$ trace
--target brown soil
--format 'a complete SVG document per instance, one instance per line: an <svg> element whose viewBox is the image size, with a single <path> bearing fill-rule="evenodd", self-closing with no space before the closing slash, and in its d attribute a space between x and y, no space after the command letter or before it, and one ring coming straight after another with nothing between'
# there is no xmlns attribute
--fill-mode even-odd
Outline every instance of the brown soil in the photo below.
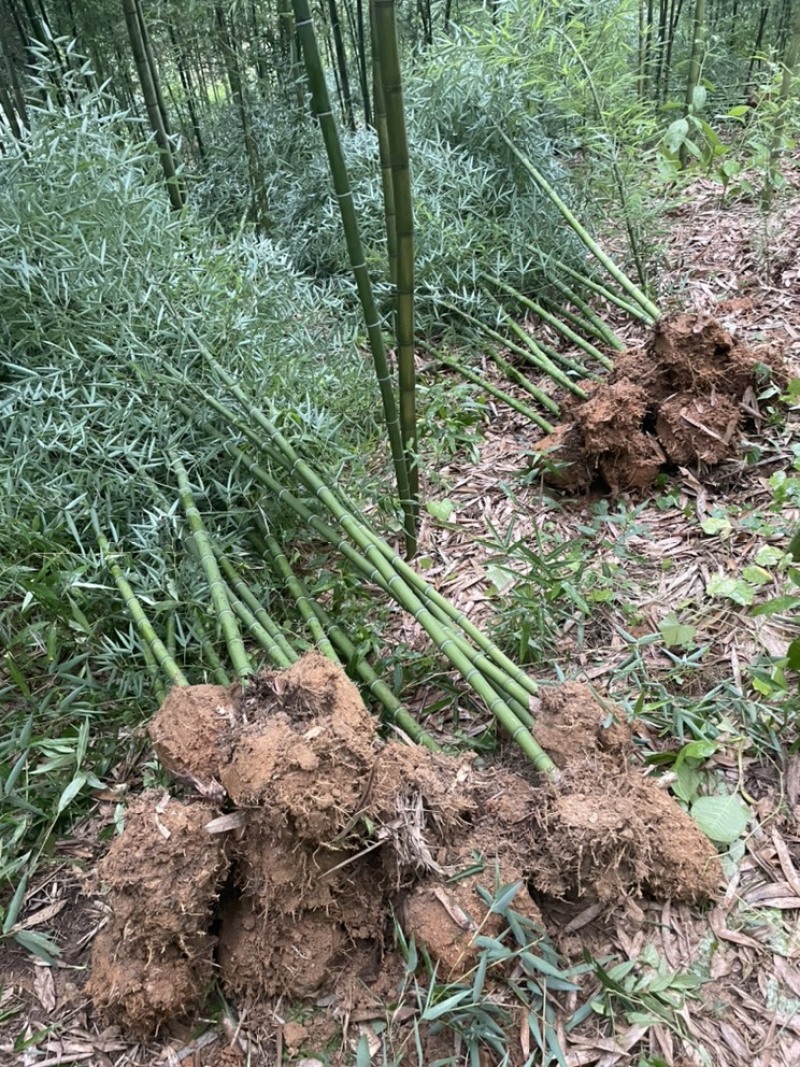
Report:
<svg viewBox="0 0 800 1067"><path fill-rule="evenodd" d="M179 779L188 779L206 783L219 778L220 768L228 762L229 754L226 739L239 717L239 686L229 689L221 686L198 685L190 687L176 688L169 694L149 725L149 732L161 765Z"/></svg>
<svg viewBox="0 0 800 1067"><path fill-rule="evenodd" d="M152 731L169 765L203 783L218 776L233 807L228 834L208 832L207 825L218 811L208 800L179 802L147 793L131 805L125 831L99 867L112 919L95 941L89 990L100 1015L140 1034L197 1011L216 964L223 989L239 1003L256 1003L269 995L308 998L381 983L395 915L400 917L406 936L425 948L445 979L458 978L476 964L475 936L505 937L508 920L490 910L477 887L492 897L516 884L512 906L536 941L548 921L529 894L607 901L648 893L688 902L715 896L719 871L715 850L671 799L629 766L630 733L586 686L572 684L543 691L536 733L562 771L557 784L499 769L477 771L470 757L461 760L382 740L355 687L337 667L313 652L285 672L265 672L237 699L213 686L173 690L154 721ZM218 947L210 931L215 916L220 931Z"/></svg>
<svg viewBox="0 0 800 1067"><path fill-rule="evenodd" d="M631 735L627 727L613 720L613 712L599 705L587 685L571 683L543 691L535 735L563 772L556 786L541 791L533 815L538 831L530 836L535 859L531 867L531 882L538 891L561 899L589 894L607 902L648 891L653 896L696 902L716 896L721 872L715 849L689 816L657 784L630 766L626 757Z"/></svg>
<svg viewBox="0 0 800 1067"><path fill-rule="evenodd" d="M137 1033L148 1034L176 1017L188 1015L199 1007L212 976L214 940L209 933L213 908L228 866L222 836L210 834L205 828L216 812L206 801L180 801L158 792L148 792L133 800L128 809L125 830L98 865L97 880L108 893L112 918L96 937L93 944L88 992L100 1014Z"/></svg>
<svg viewBox="0 0 800 1067"><path fill-rule="evenodd" d="M742 404L746 394L754 388L757 364L769 364L781 375L780 361L774 355L744 347L713 318L708 315L680 313L658 321L649 342L641 348L627 350L617 357L613 374L603 382L589 385L586 401L565 407L572 420L559 426L535 446L538 453L547 457L543 475L550 484L574 491L585 490L599 479L614 493L648 487L667 465L714 465L737 454L743 417Z"/></svg>

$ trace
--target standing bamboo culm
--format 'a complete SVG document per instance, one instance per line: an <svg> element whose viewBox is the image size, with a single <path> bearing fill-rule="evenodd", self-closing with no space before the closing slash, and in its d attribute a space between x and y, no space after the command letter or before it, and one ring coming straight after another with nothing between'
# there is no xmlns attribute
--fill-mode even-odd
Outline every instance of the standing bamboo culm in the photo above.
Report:
<svg viewBox="0 0 800 1067"><path fill-rule="evenodd" d="M164 126L162 110L159 104L160 92L156 89L158 77L157 72L148 62L147 53L142 35L140 18L137 9L136 0L123 0L123 8L131 46L148 115L158 148L170 202L174 209L181 210L185 204L183 192L177 175L176 166L168 131Z"/></svg>
<svg viewBox="0 0 800 1067"><path fill-rule="evenodd" d="M296 28L300 41L311 93L313 109L319 122L325 145L351 265L363 313L383 404L384 417L396 476L398 492L403 510L406 551L410 557L416 552L416 514L412 505L403 442L384 341L382 327L366 262L345 161L326 83L308 0L293 0Z"/></svg>
<svg viewBox="0 0 800 1067"><path fill-rule="evenodd" d="M700 77L704 53L705 39L706 0L696 0L693 19L692 43L685 101L685 115L689 116L695 103L695 94L700 82ZM679 149L680 166L685 167L688 162L688 152L685 139Z"/></svg>
<svg viewBox="0 0 800 1067"><path fill-rule="evenodd" d="M412 505L416 514L419 507L419 473L417 452L416 399L416 379L414 349L414 232L410 164L403 98L394 0L373 0L374 38L378 50L380 78L386 115L386 126L391 167L397 256L396 297L396 330L401 430Z"/></svg>

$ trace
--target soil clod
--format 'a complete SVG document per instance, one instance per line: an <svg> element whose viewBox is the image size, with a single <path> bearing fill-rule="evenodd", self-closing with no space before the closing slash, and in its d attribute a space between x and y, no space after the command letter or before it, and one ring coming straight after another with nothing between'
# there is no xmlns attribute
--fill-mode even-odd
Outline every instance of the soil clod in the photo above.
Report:
<svg viewBox="0 0 800 1067"><path fill-rule="evenodd" d="M757 386L758 367L771 362L779 376L782 372L775 359L741 344L715 319L707 315L683 313L660 319L647 346L622 352L616 359L614 371L608 379L588 386L586 401L566 407L572 421L559 425L535 446L538 455L545 457L543 476L551 485L573 491L583 491L599 480L614 494L649 487L663 470L671 465L715 465L737 454L743 418L742 403Z"/></svg>
<svg viewBox="0 0 800 1067"><path fill-rule="evenodd" d="M542 690L536 734L562 771L557 784L498 768L478 771L471 756L459 760L381 738L356 689L338 667L312 652L284 672L265 672L236 700L212 687L176 691L165 701L151 729L171 765L201 781L217 776L242 818L235 831L211 835L205 827L220 810L208 801L176 801L149 792L132 803L125 832L114 844L99 869L113 917L94 945L90 991L99 1013L139 1034L196 1011L211 978L214 948L221 986L238 1002L253 1003L269 996L320 997L349 984L379 982L396 915L448 980L459 978L476 965L476 936L503 938L507 920L486 902L516 886L512 909L527 920L533 941L548 924L530 894L609 901L648 892L690 902L715 895L719 870L715 850L669 796L629 765L630 732L587 686L573 684ZM194 732L202 758L190 759ZM201 709L194 723L186 712Z"/></svg>

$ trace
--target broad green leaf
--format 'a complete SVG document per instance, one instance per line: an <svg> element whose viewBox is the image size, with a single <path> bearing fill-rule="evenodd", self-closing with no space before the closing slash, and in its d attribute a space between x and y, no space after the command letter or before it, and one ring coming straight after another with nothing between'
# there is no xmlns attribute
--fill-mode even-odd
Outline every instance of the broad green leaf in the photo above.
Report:
<svg viewBox="0 0 800 1067"><path fill-rule="evenodd" d="M725 537L731 535L733 528L731 522L726 516L712 516L703 520L700 524L702 530L710 536L719 535Z"/></svg>
<svg viewBox="0 0 800 1067"><path fill-rule="evenodd" d="M692 97L692 106L698 111L702 110L706 103L707 99L707 88L703 85L698 85L694 87Z"/></svg>
<svg viewBox="0 0 800 1067"><path fill-rule="evenodd" d="M716 743L712 741L702 740L696 740L686 744L681 751L685 759L691 759L704 760L709 758L716 752L718 747Z"/></svg>
<svg viewBox="0 0 800 1067"><path fill-rule="evenodd" d="M769 545L762 545L759 549L755 556L755 563L763 567L774 566L780 563L786 553L782 550Z"/></svg>
<svg viewBox="0 0 800 1067"><path fill-rule="evenodd" d="M767 584L773 580L771 574L762 567L754 565L743 567L742 573L742 577L747 581L756 586Z"/></svg>
<svg viewBox="0 0 800 1067"><path fill-rule="evenodd" d="M795 638L790 644L787 651L787 664L790 669L796 671L800 671L800 638Z"/></svg>
<svg viewBox="0 0 800 1067"><path fill-rule="evenodd" d="M674 181L678 174L680 169L678 163L674 160L659 154L656 160L656 166L660 177L663 181L668 182Z"/></svg>
<svg viewBox="0 0 800 1067"><path fill-rule="evenodd" d="M744 831L750 816L749 809L735 796L712 796L699 798L692 804L690 812L698 826L712 841L720 843L730 843L736 840Z"/></svg>
<svg viewBox="0 0 800 1067"><path fill-rule="evenodd" d="M448 522L456 509L455 503L447 498L440 501L429 501L426 505L426 511L435 519L440 522Z"/></svg>
<svg viewBox="0 0 800 1067"><path fill-rule="evenodd" d="M681 117L673 121L668 128L664 136L664 144L668 151L674 154L678 152L685 141L689 130L689 123L685 118Z"/></svg>
<svg viewBox="0 0 800 1067"><path fill-rule="evenodd" d="M676 781L673 786L673 792L682 800L686 803L690 803L695 798L702 779L700 772L694 767L684 762L676 771Z"/></svg>
<svg viewBox="0 0 800 1067"><path fill-rule="evenodd" d="M755 593L754 588L743 580L718 574L711 578L706 587L707 594L711 596L725 597L743 606L748 606L753 603Z"/></svg>
<svg viewBox="0 0 800 1067"><path fill-rule="evenodd" d="M665 644L668 648L677 647L688 647L693 646L697 628L686 624L681 624L674 614L670 612L658 627Z"/></svg>
<svg viewBox="0 0 800 1067"><path fill-rule="evenodd" d="M722 162L719 167L719 170L724 179L729 180L739 174L742 168L741 163L733 159L727 159Z"/></svg>

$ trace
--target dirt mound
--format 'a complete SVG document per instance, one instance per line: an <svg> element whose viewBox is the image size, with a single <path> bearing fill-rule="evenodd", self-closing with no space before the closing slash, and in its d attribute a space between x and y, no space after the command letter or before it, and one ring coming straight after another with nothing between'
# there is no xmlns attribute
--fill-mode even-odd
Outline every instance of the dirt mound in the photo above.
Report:
<svg viewBox="0 0 800 1067"><path fill-rule="evenodd" d="M610 380L587 385L588 399L564 408L571 419L535 445L538 454L547 456L545 479L555 486L575 491L584 490L600 478L613 493L648 487L667 465L716 464L736 454L742 422L742 402L756 384L757 365L778 362L773 358L742 345L712 317L684 313L660 319L647 346L619 354Z"/></svg>
<svg viewBox="0 0 800 1067"><path fill-rule="evenodd" d="M477 934L503 939L508 921L486 903L516 886L512 909L529 923L532 941L547 924L531 893L609 900L648 891L690 902L714 895L719 874L715 850L670 798L628 766L630 734L585 686L569 685L543 691L537 736L563 770L555 783L501 769L477 770L471 756L459 760L395 742L383 743L355 688L337 666L312 653L284 672L265 672L239 698L213 687L173 690L150 727L165 761L202 784L216 778L227 791L226 814L207 827L220 808L207 801L179 801L148 793L132 804L124 834L114 844L99 869L113 918L94 943L90 992L101 1015L139 1033L196 1010L216 964L223 988L238 1001L256 1002L266 996L315 997L354 983L379 983L395 915L448 979L459 977L475 965Z"/></svg>
<svg viewBox="0 0 800 1067"><path fill-rule="evenodd" d="M237 685L230 688L208 685L175 688L167 697L149 725L149 731L157 755L163 767L179 779L207 783L219 778L221 768L228 763L230 755L229 737L239 719L240 692Z"/></svg>

